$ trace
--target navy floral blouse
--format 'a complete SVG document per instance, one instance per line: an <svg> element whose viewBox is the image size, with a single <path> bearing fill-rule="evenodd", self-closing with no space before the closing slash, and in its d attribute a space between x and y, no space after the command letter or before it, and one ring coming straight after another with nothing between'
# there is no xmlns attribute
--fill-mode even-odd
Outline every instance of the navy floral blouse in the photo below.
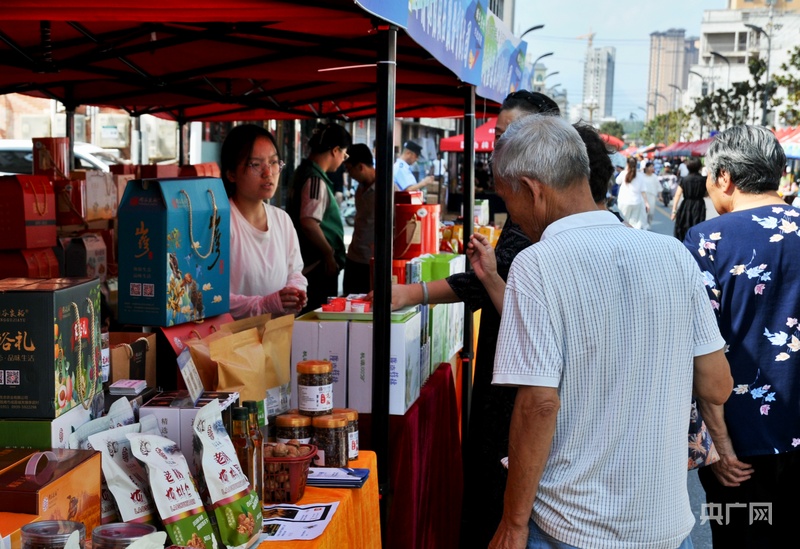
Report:
<svg viewBox="0 0 800 549"><path fill-rule="evenodd" d="M725 214L697 225L688 231L684 243L698 262L723 336L728 345L726 354L734 380L734 391L724 406L726 422L737 456L762 455L800 450L800 210L791 206L769 205Z"/></svg>

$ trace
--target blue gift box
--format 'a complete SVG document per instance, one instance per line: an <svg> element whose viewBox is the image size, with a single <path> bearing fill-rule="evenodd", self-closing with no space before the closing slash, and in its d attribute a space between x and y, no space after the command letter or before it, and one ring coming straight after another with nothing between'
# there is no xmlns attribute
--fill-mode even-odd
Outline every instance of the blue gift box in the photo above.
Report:
<svg viewBox="0 0 800 549"><path fill-rule="evenodd" d="M131 180L128 184L118 211L119 273L118 316L121 323L167 327L229 312L230 207L222 181L217 177Z"/></svg>

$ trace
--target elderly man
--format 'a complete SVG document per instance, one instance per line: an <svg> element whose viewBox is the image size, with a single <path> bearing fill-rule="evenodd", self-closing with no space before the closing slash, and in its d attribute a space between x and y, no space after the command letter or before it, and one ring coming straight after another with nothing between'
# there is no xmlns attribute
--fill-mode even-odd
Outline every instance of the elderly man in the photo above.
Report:
<svg viewBox="0 0 800 549"><path fill-rule="evenodd" d="M404 143L403 150L400 156L396 161L393 168L393 180L397 191L415 191L436 183L434 176L427 176L418 182L412 173L411 168L417 161L421 154L422 150L421 146L413 141L409 140Z"/></svg>
<svg viewBox="0 0 800 549"><path fill-rule="evenodd" d="M697 400L721 458L719 462L700 470L700 479L706 492L714 547L787 547L787 539L793 538L800 509L800 337L800 269L796 268L800 252L800 239L797 228L800 210L787 205L777 192L786 159L782 147L770 129L754 126L735 126L718 134L707 152L707 192L720 216L696 225L687 232L684 242L699 264L722 334L729 345L727 354L736 389L724 406Z"/></svg>
<svg viewBox="0 0 800 549"><path fill-rule="evenodd" d="M692 546L689 537L694 521L687 491L687 436L692 392L712 403L725 403L733 385L723 350L724 345L706 296L701 275L690 255L674 238L628 229L609 212L598 210L587 183L589 167L586 149L576 130L561 118L532 115L513 123L496 145L493 165L497 192L505 199L511 215L535 244L520 252L512 265L505 294L493 383L518 387L510 428L509 469L503 517L490 548L584 548L613 547L667 549ZM653 282L672 288L671 294L653 298Z"/></svg>

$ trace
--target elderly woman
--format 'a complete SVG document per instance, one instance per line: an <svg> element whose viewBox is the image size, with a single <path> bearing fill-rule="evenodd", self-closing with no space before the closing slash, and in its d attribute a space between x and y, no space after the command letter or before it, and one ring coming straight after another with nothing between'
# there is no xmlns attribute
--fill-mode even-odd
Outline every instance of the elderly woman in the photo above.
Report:
<svg viewBox="0 0 800 549"><path fill-rule="evenodd" d="M722 215L689 228L684 243L698 260L721 331L729 347L727 355L734 381L734 392L723 407L697 401L722 460L698 471L709 503L725 510L726 521L711 521L714 547L784 547L800 513L800 363L800 271L797 264L800 257L800 210L787 205L777 193L786 155L772 132L764 127L736 126L718 134L707 153L707 190L716 210Z"/></svg>

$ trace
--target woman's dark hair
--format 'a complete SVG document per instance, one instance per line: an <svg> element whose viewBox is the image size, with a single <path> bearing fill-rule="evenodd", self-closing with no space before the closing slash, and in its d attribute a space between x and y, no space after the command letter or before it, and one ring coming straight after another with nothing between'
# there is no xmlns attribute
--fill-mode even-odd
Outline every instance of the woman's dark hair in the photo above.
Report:
<svg viewBox="0 0 800 549"><path fill-rule="evenodd" d="M508 95L502 103L501 110L513 110L518 109L522 111L534 114L538 113L545 114L560 115L560 111L558 105L549 97L538 92L532 92L525 90L519 90Z"/></svg>
<svg viewBox="0 0 800 549"><path fill-rule="evenodd" d="M695 158L691 159L686 161L686 167L691 174L699 174L701 169L701 161Z"/></svg>
<svg viewBox="0 0 800 549"><path fill-rule="evenodd" d="M352 139L350 133L343 127L335 123L319 124L315 129L308 143L311 153L316 154L323 153L338 147L345 149L349 147L352 143Z"/></svg>
<svg viewBox="0 0 800 549"><path fill-rule="evenodd" d="M630 183L636 177L637 169L637 159L634 157L629 157L627 161L627 171L625 179L625 183Z"/></svg>
<svg viewBox="0 0 800 549"><path fill-rule="evenodd" d="M255 142L260 136L270 140L279 154L279 148L276 140L272 134L263 127L251 124L246 124L233 127L224 140L221 150L221 160L220 173L228 198L236 193L236 184L228 179L227 171L235 172L238 166L249 158Z"/></svg>
<svg viewBox="0 0 800 549"><path fill-rule="evenodd" d="M609 182L614 169L609 155L612 151L598 133L592 126L580 122L573 125L585 144L588 155L590 171L589 184L593 200L598 203L606 199L609 186Z"/></svg>

